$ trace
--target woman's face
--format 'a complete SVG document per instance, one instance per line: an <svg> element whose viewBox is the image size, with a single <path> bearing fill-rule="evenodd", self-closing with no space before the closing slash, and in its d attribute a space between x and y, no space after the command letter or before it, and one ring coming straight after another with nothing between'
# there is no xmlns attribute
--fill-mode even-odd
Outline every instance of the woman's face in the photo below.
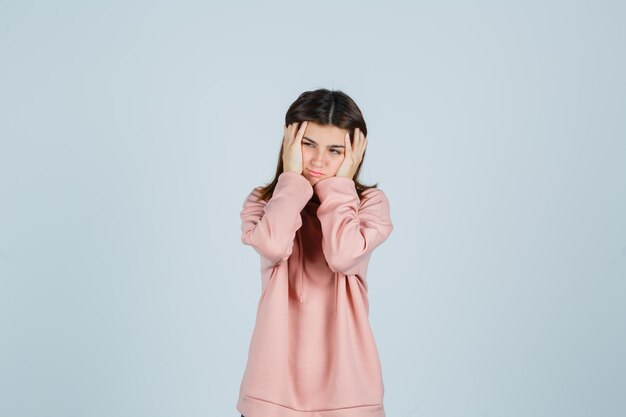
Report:
<svg viewBox="0 0 626 417"><path fill-rule="evenodd" d="M313 185L323 178L331 177L335 175L344 160L345 150L344 138L348 130L329 125L323 126L313 122L309 121L302 139L303 176Z"/></svg>

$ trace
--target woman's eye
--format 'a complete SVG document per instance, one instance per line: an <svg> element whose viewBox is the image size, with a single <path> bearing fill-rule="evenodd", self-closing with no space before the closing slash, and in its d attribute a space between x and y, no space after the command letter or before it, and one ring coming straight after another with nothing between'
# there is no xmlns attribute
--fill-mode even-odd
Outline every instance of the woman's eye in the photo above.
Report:
<svg viewBox="0 0 626 417"><path fill-rule="evenodd" d="M339 155L342 153L338 150L336 149L331 149L331 152L336 154Z"/></svg>
<svg viewBox="0 0 626 417"><path fill-rule="evenodd" d="M315 146L311 143L305 143L304 142L305 146L309 146L310 147Z"/></svg>

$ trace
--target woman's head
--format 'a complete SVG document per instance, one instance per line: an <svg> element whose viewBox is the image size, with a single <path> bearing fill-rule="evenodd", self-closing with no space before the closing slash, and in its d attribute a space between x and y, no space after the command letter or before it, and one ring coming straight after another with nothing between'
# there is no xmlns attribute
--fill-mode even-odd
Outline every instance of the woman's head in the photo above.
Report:
<svg viewBox="0 0 626 417"><path fill-rule="evenodd" d="M354 134L356 127L367 137L367 127L359 107L349 96L338 90L319 89L302 93L288 108L285 118L285 126L295 123L308 122L302 141L302 159L303 175L313 184L324 178L335 175L345 156L344 141L345 132L349 132L351 143L354 143ZM279 176L283 172L282 145L278 157L277 169L273 181L261 189L261 198L267 200L271 197ZM365 152L363 158L353 177L358 194L369 188L374 188L378 185L368 186L359 183L358 178L361 167L365 157ZM312 171L319 171L322 175L316 175Z"/></svg>

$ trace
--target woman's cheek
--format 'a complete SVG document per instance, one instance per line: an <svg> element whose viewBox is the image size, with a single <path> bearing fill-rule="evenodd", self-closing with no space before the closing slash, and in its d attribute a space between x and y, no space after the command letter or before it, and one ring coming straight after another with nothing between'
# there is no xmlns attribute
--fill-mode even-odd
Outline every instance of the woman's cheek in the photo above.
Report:
<svg viewBox="0 0 626 417"><path fill-rule="evenodd" d="M307 147L303 145L301 149L302 149L302 156L303 162L307 162L308 160L308 154Z"/></svg>

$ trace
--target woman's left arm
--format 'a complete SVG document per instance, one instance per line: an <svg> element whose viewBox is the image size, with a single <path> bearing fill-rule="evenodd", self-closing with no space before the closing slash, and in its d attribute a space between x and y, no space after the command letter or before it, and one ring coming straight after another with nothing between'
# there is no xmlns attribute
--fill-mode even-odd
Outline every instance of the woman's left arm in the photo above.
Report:
<svg viewBox="0 0 626 417"><path fill-rule="evenodd" d="M335 176L322 179L314 185L314 189L320 200L320 205L317 211L317 216L320 220L322 231L322 247L327 263L332 271L346 275L355 275L360 272L361 266L375 248L387 239L393 228L390 216L389 202L384 192L379 189L372 189L365 191L363 201L359 199L353 179Z"/></svg>

